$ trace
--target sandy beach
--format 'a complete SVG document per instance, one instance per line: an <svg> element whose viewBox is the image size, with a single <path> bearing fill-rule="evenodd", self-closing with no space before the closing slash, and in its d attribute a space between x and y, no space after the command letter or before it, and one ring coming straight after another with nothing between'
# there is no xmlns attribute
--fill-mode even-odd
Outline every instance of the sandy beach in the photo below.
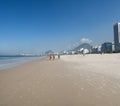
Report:
<svg viewBox="0 0 120 106"><path fill-rule="evenodd" d="M44 59L39 61L26 63L26 64L13 68L2 71L0 71L0 106L120 106L120 54L102 54L104 55L96 54L91 54L86 56L78 55L71 55L61 56L61 59L51 60L51 61L47 58Z"/></svg>

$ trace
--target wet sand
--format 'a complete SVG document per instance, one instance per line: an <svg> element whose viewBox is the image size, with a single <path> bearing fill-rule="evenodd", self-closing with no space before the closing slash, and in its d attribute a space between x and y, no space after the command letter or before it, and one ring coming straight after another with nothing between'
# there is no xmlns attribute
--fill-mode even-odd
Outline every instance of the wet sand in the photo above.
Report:
<svg viewBox="0 0 120 106"><path fill-rule="evenodd" d="M2 71L0 71L0 106L119 106L120 104L120 54L115 54L103 55L97 54L99 55L89 55L83 56L79 55L63 56L62 55L60 60L56 59L51 61L46 58L46 59L40 61L32 62L23 65L18 67Z"/></svg>

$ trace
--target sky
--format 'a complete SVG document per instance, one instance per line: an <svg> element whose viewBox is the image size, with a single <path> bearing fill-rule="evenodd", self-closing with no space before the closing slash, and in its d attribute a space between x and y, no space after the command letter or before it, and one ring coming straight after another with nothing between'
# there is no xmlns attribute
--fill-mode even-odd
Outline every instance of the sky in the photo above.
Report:
<svg viewBox="0 0 120 106"><path fill-rule="evenodd" d="M91 45L99 45L107 41L113 42L114 41L113 32L113 25L118 22L120 21L120 0L0 0L0 54L10 54L29 53L40 54L38 53L44 52L50 49L56 52L59 51L63 50L68 49L74 45L80 43L82 39L85 40L90 40Z"/></svg>

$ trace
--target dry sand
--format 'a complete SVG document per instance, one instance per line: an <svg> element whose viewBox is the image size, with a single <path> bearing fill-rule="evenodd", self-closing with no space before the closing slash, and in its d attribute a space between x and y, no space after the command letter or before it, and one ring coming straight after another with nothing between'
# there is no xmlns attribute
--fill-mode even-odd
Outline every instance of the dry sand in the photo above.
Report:
<svg viewBox="0 0 120 106"><path fill-rule="evenodd" d="M120 54L115 54L103 55L97 54L99 55L88 55L84 56L78 55L65 56L61 56L61 60L59 60L49 61L48 59L40 60L42 61L31 62L15 68L2 71L0 71L0 106L120 106Z"/></svg>

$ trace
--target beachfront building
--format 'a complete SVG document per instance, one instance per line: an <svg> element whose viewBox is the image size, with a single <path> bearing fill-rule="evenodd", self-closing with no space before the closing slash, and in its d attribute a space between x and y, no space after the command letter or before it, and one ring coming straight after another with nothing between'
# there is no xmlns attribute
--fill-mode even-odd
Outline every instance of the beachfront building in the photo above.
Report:
<svg viewBox="0 0 120 106"><path fill-rule="evenodd" d="M115 46L113 41L112 44L112 51L115 52Z"/></svg>
<svg viewBox="0 0 120 106"><path fill-rule="evenodd" d="M114 42L115 48L115 52L120 52L120 23L116 23L113 27L114 31Z"/></svg>
<svg viewBox="0 0 120 106"><path fill-rule="evenodd" d="M101 46L95 45L97 46L92 46L92 53L101 53Z"/></svg>
<svg viewBox="0 0 120 106"><path fill-rule="evenodd" d="M102 44L101 51L104 53L112 53L113 52L112 49L113 51L112 46L112 42L106 42Z"/></svg>

